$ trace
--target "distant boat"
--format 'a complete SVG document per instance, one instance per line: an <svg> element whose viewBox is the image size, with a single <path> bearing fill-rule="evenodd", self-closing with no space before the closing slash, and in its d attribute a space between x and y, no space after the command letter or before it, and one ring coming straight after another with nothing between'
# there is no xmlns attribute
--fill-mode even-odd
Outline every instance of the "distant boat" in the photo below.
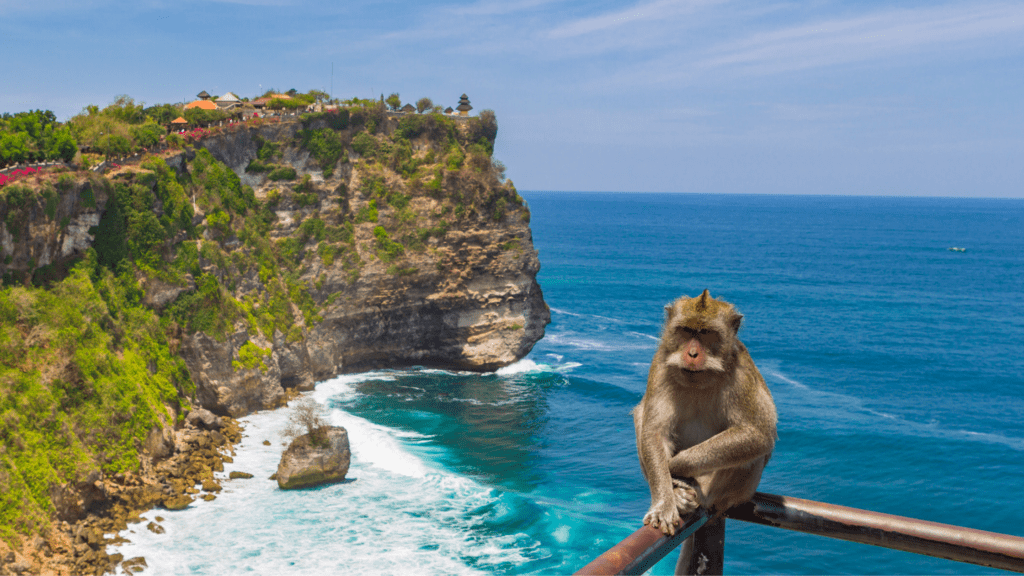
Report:
<svg viewBox="0 0 1024 576"><path fill-rule="evenodd" d="M966 252L966 248L960 247L951 247L947 249L950 251L957 252Z"/></svg>

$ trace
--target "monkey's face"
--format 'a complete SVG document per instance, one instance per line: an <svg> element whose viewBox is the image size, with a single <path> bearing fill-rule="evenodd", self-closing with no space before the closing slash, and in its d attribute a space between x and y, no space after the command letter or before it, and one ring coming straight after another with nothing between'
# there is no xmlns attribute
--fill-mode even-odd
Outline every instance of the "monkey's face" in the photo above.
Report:
<svg viewBox="0 0 1024 576"><path fill-rule="evenodd" d="M724 339L720 330L710 327L689 325L685 323L674 326L672 341L669 348L670 352L666 361L668 365L676 367L687 372L702 372L706 370L721 371L725 369L722 346Z"/></svg>
<svg viewBox="0 0 1024 576"><path fill-rule="evenodd" d="M667 307L666 327L662 337L662 346L666 365L676 368L686 374L694 375L705 372L724 372L731 365L735 350L736 337L742 317L735 310L731 304L710 298L706 290L699 298L682 298Z"/></svg>

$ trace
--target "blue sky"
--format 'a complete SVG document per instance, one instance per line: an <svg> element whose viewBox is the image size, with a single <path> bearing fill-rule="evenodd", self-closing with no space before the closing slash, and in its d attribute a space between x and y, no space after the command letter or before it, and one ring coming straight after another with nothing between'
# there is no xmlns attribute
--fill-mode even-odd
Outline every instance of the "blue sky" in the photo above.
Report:
<svg viewBox="0 0 1024 576"><path fill-rule="evenodd" d="M91 103L105 105L122 92L149 104L190 100L201 90L252 96L267 89L332 89L338 97L375 97L397 91L406 102L426 96L447 107L467 92L476 110L494 109L500 122L496 154L508 167L508 175L522 190L653 191L679 192L1024 197L1024 2L775 1L718 0L625 2L528 0L462 2L309 2L305 0L166 1L0 0L0 113L49 108L64 120Z"/></svg>

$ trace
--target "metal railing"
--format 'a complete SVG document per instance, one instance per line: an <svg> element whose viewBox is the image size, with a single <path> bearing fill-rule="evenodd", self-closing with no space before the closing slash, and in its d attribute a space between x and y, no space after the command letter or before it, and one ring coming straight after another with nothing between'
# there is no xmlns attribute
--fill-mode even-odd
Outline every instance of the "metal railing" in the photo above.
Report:
<svg viewBox="0 0 1024 576"><path fill-rule="evenodd" d="M701 557L699 565L691 564L690 573L722 574L725 517L733 519L974 564L1024 573L1024 538L806 500L757 492L750 501L729 510L722 519L710 520L706 512L699 510L686 519L675 536L665 536L657 529L645 526L579 570L576 574L642 574L693 534L694 558Z"/></svg>

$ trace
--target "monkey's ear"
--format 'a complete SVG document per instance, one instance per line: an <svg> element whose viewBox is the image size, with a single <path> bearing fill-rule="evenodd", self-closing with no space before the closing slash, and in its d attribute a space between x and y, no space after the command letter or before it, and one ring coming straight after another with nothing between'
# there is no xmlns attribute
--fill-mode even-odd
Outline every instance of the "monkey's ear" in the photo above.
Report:
<svg viewBox="0 0 1024 576"><path fill-rule="evenodd" d="M740 328L743 316L737 313L730 319L729 324L734 334L736 334Z"/></svg>
<svg viewBox="0 0 1024 576"><path fill-rule="evenodd" d="M670 303L666 304L664 309L665 309L666 318L670 318L672 314L674 303Z"/></svg>

